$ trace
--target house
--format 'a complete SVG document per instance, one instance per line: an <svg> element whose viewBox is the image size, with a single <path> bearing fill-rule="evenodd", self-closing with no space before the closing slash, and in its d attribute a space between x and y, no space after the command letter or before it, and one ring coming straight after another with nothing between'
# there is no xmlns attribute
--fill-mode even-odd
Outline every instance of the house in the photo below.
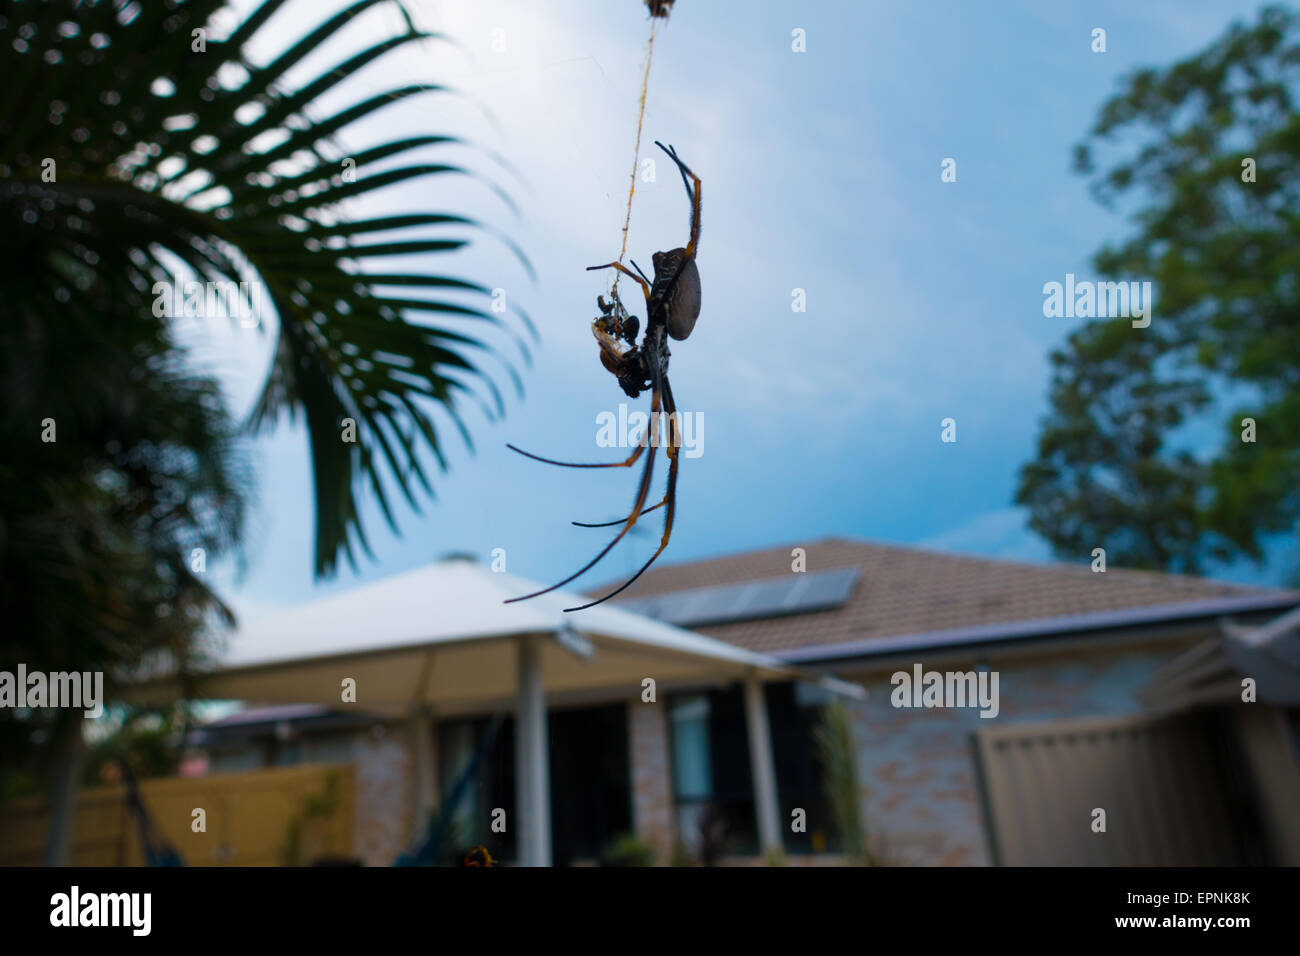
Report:
<svg viewBox="0 0 1300 956"><path fill-rule="evenodd" d="M801 666L815 666L867 687L866 701L851 704L868 825L880 858L903 863L940 865L1025 864L1300 863L1300 728L1297 724L1300 678L1300 621L1269 634L1274 653L1244 660L1232 635L1246 625L1269 621L1300 603L1300 594L1158 573L1059 565L1032 565L835 538L653 569L632 587L620 606L662 617L709 636ZM793 578L792 566L806 566L805 575L853 574L857 580L843 602L804 614L765 609L759 617L742 611L757 585ZM901 675L913 676L921 673L998 675L996 716L977 706L900 707ZM1188 674L1188 654L1211 660L1219 680L1211 697L1170 689L1175 675ZM1258 698L1243 703L1241 680L1258 680ZM714 611L733 599L736 611Z"/></svg>
<svg viewBox="0 0 1300 956"><path fill-rule="evenodd" d="M1300 622L1278 617L1300 605L1300 594L1157 573L1024 564L835 538L652 569L611 604L569 618L599 646L588 661L546 642L537 678L545 714L524 727L530 747L518 749L508 683L453 695L457 675L472 684L475 667L450 665L450 680L412 722L409 714L341 712L318 687L337 685L339 654L369 638L339 625L307 672L301 662L244 663L212 676L214 693L284 704L314 702L316 709L265 713L204 729L215 764L226 767L333 755L358 767L358 852L369 862L388 862L417 828L418 814L469 765L495 715L505 715L458 815L463 839L489 843L497 856L527 858L527 819L548 817L546 858L558 864L593 860L615 836L635 832L664 863L682 846L697 848L703 821L722 822L728 859L757 861L780 845L791 862L836 862L839 840L823 789L816 730L829 694L842 693L850 717L862 800L873 857L882 862L932 865L1300 862L1299 666ZM257 631L267 641L289 629L315 634L359 611L371 631L396 617L412 635L421 614L456 616L455 634L489 612L490 571L461 563L457 593L484 603L456 611L423 602L439 579L426 569L355 590L343 604L289 612ZM614 638L666 642L625 669L611 661ZM521 789L524 749L541 756L548 782ZM514 662L494 644L492 669L511 671ZM493 830L494 813L513 821L522 804L521 826ZM826 674L867 691L856 699ZM690 667L672 660L690 639ZM389 675L419 670L417 654Z"/></svg>

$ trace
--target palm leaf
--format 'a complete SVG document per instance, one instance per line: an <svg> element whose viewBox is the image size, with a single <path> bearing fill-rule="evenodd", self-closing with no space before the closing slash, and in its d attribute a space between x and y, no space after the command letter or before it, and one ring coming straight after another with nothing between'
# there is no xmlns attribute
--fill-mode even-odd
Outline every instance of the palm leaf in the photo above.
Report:
<svg viewBox="0 0 1300 956"><path fill-rule="evenodd" d="M472 145L450 134L424 132L392 137L347 153L337 140L349 127L411 97L452 95L442 87L406 83L317 117L314 105L324 94L343 95L356 75L401 48L439 38L417 30L396 0L358 0L304 33L264 64L246 51L284 0L266 0L223 38L210 26L221 0L100 0L14 0L0 14L0 181L0 269L7 306L76 334L106 320L107 301L120 321L168 321L153 315L151 288L172 278L169 263L180 261L204 281L235 282L253 275L279 320L273 364L248 424L255 431L302 414L310 441L316 509L316 574L333 574L339 557L369 550L359 511L360 495L372 494L391 527L397 527L390 499L395 488L413 509L434 492L428 464L446 470L445 426L449 423L468 443L467 401L493 420L505 410L499 379L521 390L515 360L529 361L525 335L536 337L529 317L518 309L503 315L473 304L491 298L490 289L470 279L422 271L431 257L452 254L485 237L503 242L531 277L531 266L515 244L483 222L445 211L415 209L403 215L348 219L342 205L404 183L472 178L483 182L513 210L508 194L460 164L415 158L436 150ZM403 31L351 54L304 82L290 83L289 73L368 10L387 4L402 12ZM381 256L413 262L400 272L366 272L366 263ZM356 422L356 444L342 441L343 420ZM194 30L205 30L206 50L195 52ZM466 332L467 322L481 323L482 334Z"/></svg>

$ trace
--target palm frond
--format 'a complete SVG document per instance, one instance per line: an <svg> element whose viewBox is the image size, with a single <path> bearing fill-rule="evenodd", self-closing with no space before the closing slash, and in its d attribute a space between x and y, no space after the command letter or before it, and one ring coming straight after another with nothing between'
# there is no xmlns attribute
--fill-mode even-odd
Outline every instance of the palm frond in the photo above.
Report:
<svg viewBox="0 0 1300 956"><path fill-rule="evenodd" d="M393 488L414 508L435 490L427 463L446 469L445 425L469 439L463 408L468 401L493 420L506 408L499 381L521 390L516 360L528 361L533 322L518 308L504 315L474 303L491 299L491 290L478 282L423 269L431 257L454 254L480 239L500 240L530 277L532 268L516 244L486 223L447 211L414 209L400 216L349 217L345 205L402 184L470 179L484 184L514 210L506 191L460 163L423 160L428 152L473 145L440 132L406 133L348 152L338 141L352 126L412 97L454 95L441 86L406 84L312 116L325 94L337 101L359 74L399 49L440 39L416 28L396 0L358 0L309 29L263 64L248 51L284 0L266 0L224 37L211 26L221 0L14 0L0 17L0 272L6 309L80 335L111 315L119 321L168 321L152 314L154 284L173 279L169 262L180 261L203 282L235 282L252 275L279 321L274 361L248 425L256 430L302 414L309 434L315 494L317 575L332 574L340 557L368 551L359 508L361 494L371 493L394 530ZM358 17L385 4L401 10L403 29L296 83L289 76ZM411 261L401 272L366 272L368 261ZM355 422L356 443L343 441L343 422Z"/></svg>

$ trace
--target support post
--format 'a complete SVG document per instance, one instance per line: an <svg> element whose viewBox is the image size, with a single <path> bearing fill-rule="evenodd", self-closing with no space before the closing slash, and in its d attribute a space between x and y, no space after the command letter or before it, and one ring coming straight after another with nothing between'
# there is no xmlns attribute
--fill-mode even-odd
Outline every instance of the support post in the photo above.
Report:
<svg viewBox="0 0 1300 956"><path fill-rule="evenodd" d="M410 719L410 738L412 749L412 759L414 790L412 797L412 836L417 837L424 833L430 815L436 803L436 773L434 762L435 757L430 712L426 707L415 707Z"/></svg>
<svg viewBox="0 0 1300 956"><path fill-rule="evenodd" d="M546 705L541 664L542 651L541 637L526 634L518 639L517 715L516 722L516 813L520 837L518 842L520 863L525 866L550 866L552 861L548 740Z"/></svg>
<svg viewBox="0 0 1300 956"><path fill-rule="evenodd" d="M762 853L779 852L783 849L780 825L778 800L770 731L762 684L757 676L750 676L744 682L744 697L757 821Z"/></svg>

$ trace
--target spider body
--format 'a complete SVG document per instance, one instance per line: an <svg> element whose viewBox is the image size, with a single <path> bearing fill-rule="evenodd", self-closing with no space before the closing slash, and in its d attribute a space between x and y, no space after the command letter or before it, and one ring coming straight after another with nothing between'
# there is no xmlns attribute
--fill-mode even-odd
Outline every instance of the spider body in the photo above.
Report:
<svg viewBox="0 0 1300 956"><path fill-rule="evenodd" d="M684 247L664 252L656 252L652 258L655 276L651 289L651 301L662 313L663 320L672 339L682 341L689 337L701 310L701 288L699 272L693 254L689 255Z"/></svg>
<svg viewBox="0 0 1300 956"><path fill-rule="evenodd" d="M654 280L648 280L633 260L634 273L618 261L589 268L593 270L612 268L638 282L646 301L646 326L640 345L636 342L640 321L629 313L614 290L609 301L599 295L596 300L601 313L592 323L602 365L615 376L625 394L634 399L647 389L651 391L651 412L645 435L631 455L622 462L587 464L563 462L537 456L509 444L510 449L544 463L575 468L632 467L649 446L655 448L647 457L632 512L625 518L597 524L573 522L581 527L623 526L610 543L583 568L549 588L509 600L507 604L532 598L563 587L595 566L632 528L642 515L665 506L664 529L658 550L619 588L594 601L565 611L581 610L609 600L635 582L668 546L675 516L676 490L681 439L679 416L668 380L669 338L682 342L691 334L701 311L701 280L695 258L700 233L701 181L678 157L674 149L655 142L678 166L691 204L690 238L686 246L653 253ZM659 443L660 414L667 419L666 454L670 462L665 498L653 506L645 507Z"/></svg>

